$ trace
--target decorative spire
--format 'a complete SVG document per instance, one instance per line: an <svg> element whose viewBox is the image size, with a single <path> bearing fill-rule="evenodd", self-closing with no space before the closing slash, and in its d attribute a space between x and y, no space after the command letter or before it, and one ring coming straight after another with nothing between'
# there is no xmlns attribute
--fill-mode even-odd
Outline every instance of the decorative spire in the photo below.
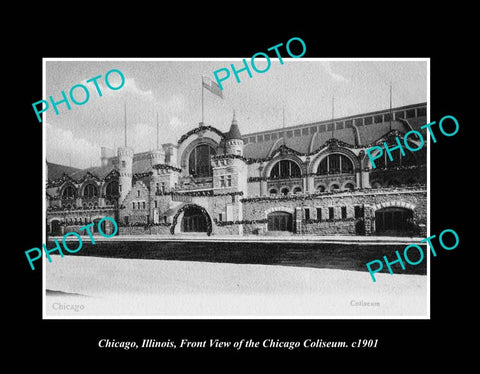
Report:
<svg viewBox="0 0 480 374"><path fill-rule="evenodd" d="M229 131L226 135L226 140L235 139L242 139L241 135L236 118L235 110L233 110L233 116L231 126Z"/></svg>

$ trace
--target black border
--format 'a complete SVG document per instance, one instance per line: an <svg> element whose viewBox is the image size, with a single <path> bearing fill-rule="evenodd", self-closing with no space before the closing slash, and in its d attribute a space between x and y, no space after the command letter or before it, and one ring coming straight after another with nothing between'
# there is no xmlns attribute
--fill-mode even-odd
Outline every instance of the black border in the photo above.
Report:
<svg viewBox="0 0 480 374"><path fill-rule="evenodd" d="M462 58L445 48L445 40L452 40L452 30L408 30L415 25L399 21L393 25L401 30L385 38L385 30L372 27L347 29L349 34L342 33L342 26L291 27L278 24L276 28L265 28L260 24L247 34L244 26L215 27L211 34L202 29L203 25L190 26L184 34L166 27L148 28L137 34L124 30L93 35L89 38L60 43L54 41L31 45L22 61L24 66L17 82L19 89L17 119L27 163L15 168L15 192L24 197L17 216L11 218L19 228L14 253L8 256L14 263L15 296L11 299L15 309L9 313L19 319L12 349L16 351L24 350L27 341L32 357L64 356L69 357L120 359L153 356L158 363L173 359L181 366L180 358L193 355L209 359L224 355L239 360L247 355L257 358L311 356L318 360L333 358L341 367L345 361L342 357L354 357L373 364L378 355L387 355L392 366L402 361L402 355L411 364L410 358L426 356L428 351L435 352L437 357L451 353L455 342L464 341L463 333L471 321L464 314L474 301L460 295L458 291L465 289L469 259L466 228L461 219L465 215L461 205L454 201L463 197L456 191L459 181L455 178L465 146L467 124L473 120L469 116L465 92L471 83L466 79L459 79L459 75L468 74ZM456 230L461 240L460 246L451 252L441 250L431 263L431 320L120 320L42 320L41 271L30 271L23 251L40 245L42 236L42 129L31 109L31 104L42 97L42 57L246 57L295 36L301 37L307 45L306 57L431 57L431 121L437 121L447 114L455 116L460 124L460 132L452 138L441 137L431 150L431 234L437 234L448 227ZM194 339L224 338L228 340L278 338L285 340L315 338L351 341L360 338L380 339L377 349L285 350L271 349L215 351L211 350L129 350L100 350L97 346L98 339L103 337L114 339L141 339L147 337L169 339L189 338ZM21 175L28 176L28 183L17 183ZM51 24L45 32L55 36L55 28ZM447 45L455 48L453 41Z"/></svg>

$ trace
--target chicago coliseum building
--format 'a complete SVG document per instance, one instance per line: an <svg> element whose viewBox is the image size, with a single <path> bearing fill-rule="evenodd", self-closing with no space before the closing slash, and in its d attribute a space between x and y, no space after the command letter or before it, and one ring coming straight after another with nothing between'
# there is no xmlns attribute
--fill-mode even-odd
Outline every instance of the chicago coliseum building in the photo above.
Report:
<svg viewBox="0 0 480 374"><path fill-rule="evenodd" d="M107 216L113 217L118 225L118 235L175 235L193 233L209 235L342 235L425 236L427 220L427 145L415 153L406 150L403 157L399 150L392 151L393 162L386 157L375 160L376 168L372 168L365 151L373 145L396 144L396 136L403 142L404 133L418 129L426 138L426 132L419 127L427 123L427 103L411 105L312 123L247 134L243 134L234 114L232 122L221 129L201 123L182 136L176 144L163 144L153 151L138 153L126 146L114 150L102 148L100 166L81 170L47 162L46 221L48 235L62 235ZM103 221L105 233L112 230L108 221ZM411 136L412 148L417 148Z"/></svg>

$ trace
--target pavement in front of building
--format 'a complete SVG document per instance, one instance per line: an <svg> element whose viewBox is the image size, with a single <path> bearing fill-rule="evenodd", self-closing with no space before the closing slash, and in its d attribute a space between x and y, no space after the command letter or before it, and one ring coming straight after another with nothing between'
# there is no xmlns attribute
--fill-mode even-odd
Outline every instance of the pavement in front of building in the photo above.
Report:
<svg viewBox="0 0 480 374"><path fill-rule="evenodd" d="M379 236L348 236L344 235L332 236L300 236L290 235L268 236L261 236L251 235L247 236L221 235L214 235L208 236L205 234L191 233L193 234L169 235L123 235L106 238L99 235L94 235L94 241L141 241L145 242L154 241L183 241L187 242L191 241L214 242L282 242L309 243L346 243L369 244L405 244L418 243L425 238L417 237L401 237ZM69 236L65 240L77 240L77 236ZM50 240L55 239L62 239L62 237L49 237Z"/></svg>

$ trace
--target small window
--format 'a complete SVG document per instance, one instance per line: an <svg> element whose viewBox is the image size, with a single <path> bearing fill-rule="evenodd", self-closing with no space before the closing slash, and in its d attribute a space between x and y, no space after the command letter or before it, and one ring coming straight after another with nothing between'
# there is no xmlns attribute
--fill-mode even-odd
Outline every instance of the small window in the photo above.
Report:
<svg viewBox="0 0 480 374"><path fill-rule="evenodd" d="M373 117L365 117L364 120L365 125L371 125L373 122Z"/></svg>
<svg viewBox="0 0 480 374"><path fill-rule="evenodd" d="M312 135L318 131L318 128L316 127L310 127L310 135Z"/></svg>
<svg viewBox="0 0 480 374"><path fill-rule="evenodd" d="M271 133L271 140L276 140L278 138L278 134L277 133L273 133L272 135Z"/></svg>
<svg viewBox="0 0 480 374"><path fill-rule="evenodd" d="M220 186L221 188L225 187L225 176L223 175L221 176L220 177Z"/></svg>
<svg viewBox="0 0 480 374"><path fill-rule="evenodd" d="M354 214L355 218L362 218L363 216L363 207L358 205L354 206Z"/></svg>
<svg viewBox="0 0 480 374"><path fill-rule="evenodd" d="M325 192L326 188L324 187L326 186L320 185L317 187L317 192Z"/></svg>
<svg viewBox="0 0 480 374"><path fill-rule="evenodd" d="M296 137L301 135L301 131L300 129L296 129L295 131L294 129L294 136Z"/></svg>
<svg viewBox="0 0 480 374"><path fill-rule="evenodd" d="M258 135L257 138L257 142L263 142L263 135Z"/></svg>
<svg viewBox="0 0 480 374"><path fill-rule="evenodd" d="M302 136L307 136L309 133L309 129L307 128L303 128L302 131Z"/></svg>
<svg viewBox="0 0 480 374"><path fill-rule="evenodd" d="M317 220L320 221L322 220L322 209L320 208L316 208Z"/></svg>
<svg viewBox="0 0 480 374"><path fill-rule="evenodd" d="M271 135L269 134L265 134L264 137L265 142L266 141L270 141L270 139Z"/></svg>
<svg viewBox="0 0 480 374"><path fill-rule="evenodd" d="M255 143L256 142L256 138L254 137L250 137L249 140L250 143Z"/></svg>
<svg viewBox="0 0 480 374"><path fill-rule="evenodd" d="M221 223L223 216L222 218L222 213L219 213L218 216L218 221L220 221Z"/></svg>
<svg viewBox="0 0 480 374"><path fill-rule="evenodd" d="M277 190L274 188L273 188L269 190L269 194L271 195L275 195L277 194Z"/></svg>
<svg viewBox="0 0 480 374"><path fill-rule="evenodd" d="M159 184L160 183L156 183L156 192L159 192L160 191Z"/></svg>
<svg viewBox="0 0 480 374"><path fill-rule="evenodd" d="M426 107L420 107L422 108L417 108L417 116L426 116Z"/></svg>
<svg viewBox="0 0 480 374"><path fill-rule="evenodd" d="M286 135L287 133L287 138L291 138L293 136L293 132L291 131L287 131Z"/></svg>
<svg viewBox="0 0 480 374"><path fill-rule="evenodd" d="M334 209L333 207L329 207L328 209L329 215L329 219L332 219L330 220L334 219Z"/></svg>
<svg viewBox="0 0 480 374"><path fill-rule="evenodd" d="M137 190L137 197L140 197L140 190Z"/></svg>
<svg viewBox="0 0 480 374"><path fill-rule="evenodd" d="M227 187L231 187L232 183L232 179L231 175L228 175L227 178Z"/></svg>
<svg viewBox="0 0 480 374"><path fill-rule="evenodd" d="M304 215L306 220L309 220L310 218L310 208L305 208L304 211Z"/></svg>
<svg viewBox="0 0 480 374"><path fill-rule="evenodd" d="M404 111L398 111L396 112L395 113L395 119L397 120L401 118L403 119L405 118L405 114Z"/></svg>
<svg viewBox="0 0 480 374"><path fill-rule="evenodd" d="M281 190L281 194L285 196L286 195L288 195L289 191L289 189L287 188L282 188Z"/></svg>
<svg viewBox="0 0 480 374"><path fill-rule="evenodd" d="M362 118L357 118L356 120L355 118L354 124L355 122L355 126L363 126L363 123L364 119ZM368 117L366 118L370 118L372 117Z"/></svg>
<svg viewBox="0 0 480 374"><path fill-rule="evenodd" d="M390 122L388 121L393 120L393 118L391 114L389 113L388 113L384 115L384 118L385 122Z"/></svg>
<svg viewBox="0 0 480 374"><path fill-rule="evenodd" d="M346 206L342 206L341 209L341 215L342 219L346 219L347 217L347 210Z"/></svg>
<svg viewBox="0 0 480 374"><path fill-rule="evenodd" d="M126 168L126 161L124 160L122 160L121 163L122 168Z"/></svg>
<svg viewBox="0 0 480 374"><path fill-rule="evenodd" d="M142 204L142 208L145 209L146 209L146 202L143 202Z"/></svg>
<svg viewBox="0 0 480 374"><path fill-rule="evenodd" d="M301 187L295 187L293 191L294 194L297 194L302 192L302 191Z"/></svg>
<svg viewBox="0 0 480 374"><path fill-rule="evenodd" d="M158 208L158 202L156 199L154 202L154 207L157 208Z"/></svg>
<svg viewBox="0 0 480 374"><path fill-rule="evenodd" d="M281 138L285 136L285 133L282 131L278 133L278 137Z"/></svg>
<svg viewBox="0 0 480 374"><path fill-rule="evenodd" d="M383 116L381 115L377 115L375 116L374 117L374 123L379 123L383 122Z"/></svg>
<svg viewBox="0 0 480 374"><path fill-rule="evenodd" d="M331 124L328 124L327 130L330 131L332 131L334 128L333 123L329 123Z"/></svg>
<svg viewBox="0 0 480 374"><path fill-rule="evenodd" d="M244 138L246 139L243 139L245 145L248 144L248 138Z"/></svg>
<svg viewBox="0 0 480 374"><path fill-rule="evenodd" d="M135 202L133 202L132 205L132 209L135 209Z"/></svg>
<svg viewBox="0 0 480 374"><path fill-rule="evenodd" d="M326 130L326 125L320 125L319 128L319 132L325 132Z"/></svg>

